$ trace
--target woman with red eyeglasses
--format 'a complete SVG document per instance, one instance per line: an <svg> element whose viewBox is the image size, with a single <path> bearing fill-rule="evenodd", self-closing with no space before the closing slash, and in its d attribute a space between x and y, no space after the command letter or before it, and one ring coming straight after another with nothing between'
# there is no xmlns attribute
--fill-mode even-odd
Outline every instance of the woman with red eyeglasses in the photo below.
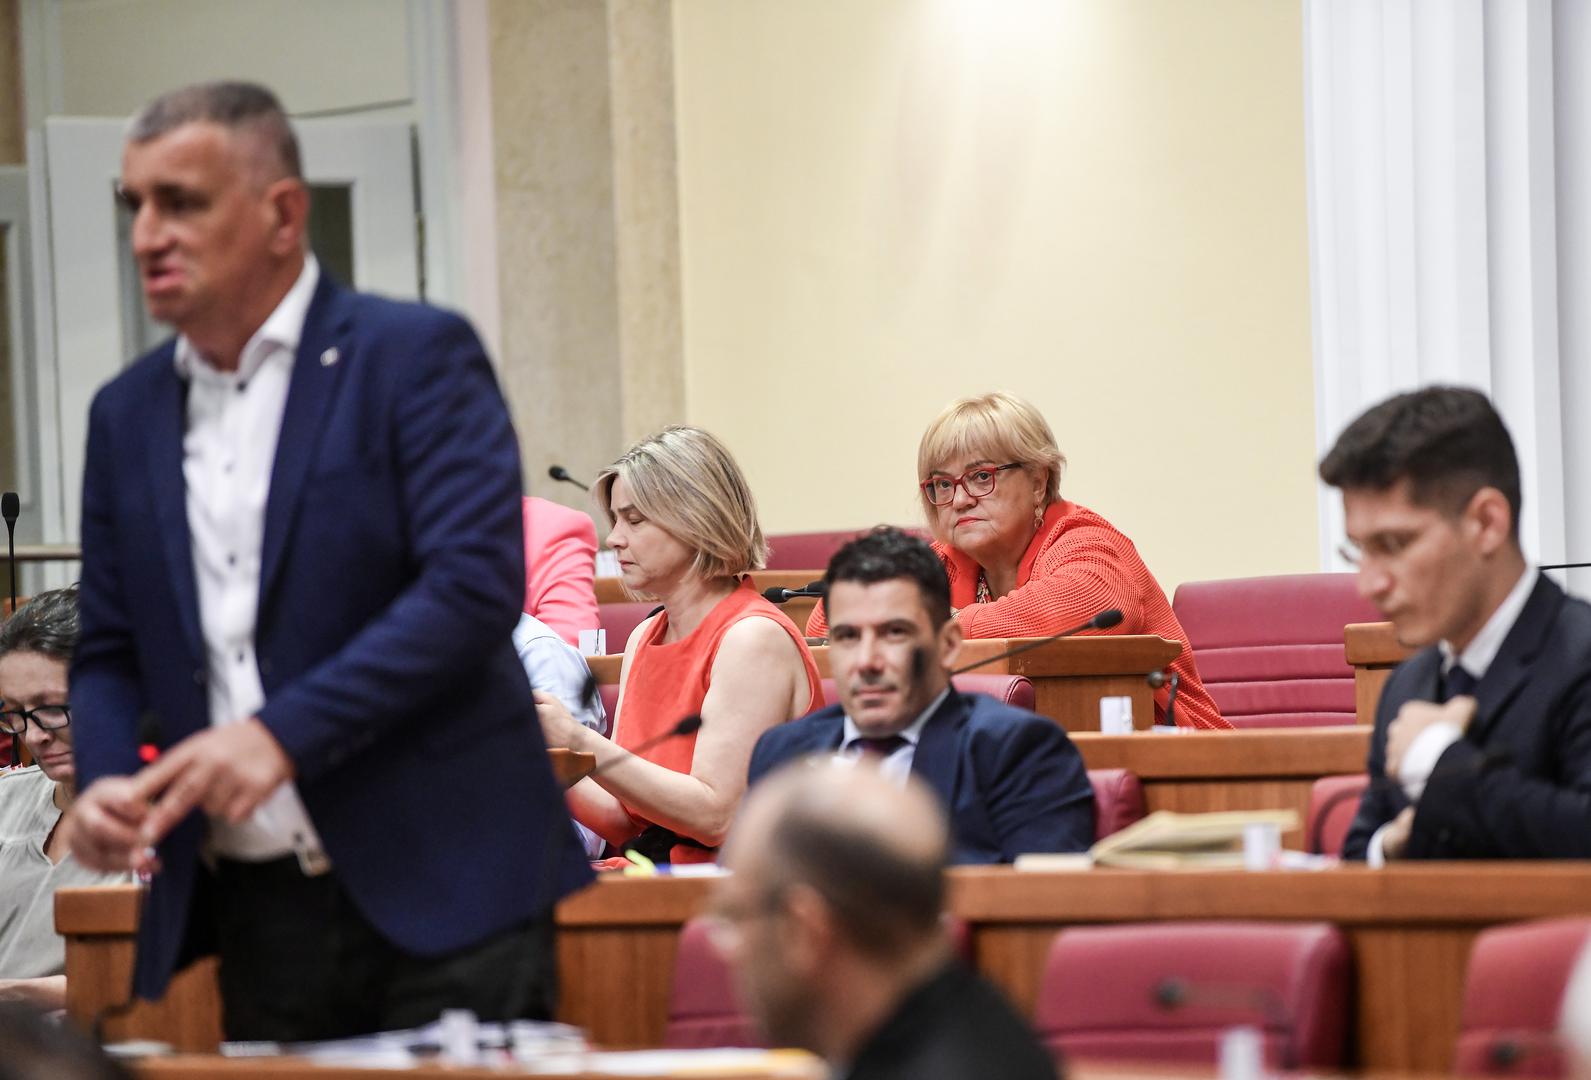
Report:
<svg viewBox="0 0 1591 1080"><path fill-rule="evenodd" d="M1110 633L1157 635L1186 643L1187 637L1162 591L1130 540L1097 513L1061 497L1059 484L1065 461L1048 424L1034 406L1009 394L995 393L953 401L929 426L920 441L918 460L920 497L935 546L950 579L952 603L965 636L970 638L1039 637L1060 632L1112 607L1125 617ZM1230 728L1203 685L1187 644L1169 667L1178 677L1175 718L1179 727ZM809 637L827 633L821 606L808 621ZM1164 723L1169 688L1156 692L1156 721Z"/></svg>

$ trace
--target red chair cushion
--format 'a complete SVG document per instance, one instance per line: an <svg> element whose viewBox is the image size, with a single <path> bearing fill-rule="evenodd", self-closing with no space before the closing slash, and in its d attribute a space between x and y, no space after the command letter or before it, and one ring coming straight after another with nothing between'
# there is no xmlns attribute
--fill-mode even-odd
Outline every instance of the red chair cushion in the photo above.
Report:
<svg viewBox="0 0 1591 1080"><path fill-rule="evenodd" d="M1306 819L1306 842L1309 851L1319 854L1340 855L1348 832L1356 815L1362 794L1369 782L1367 775L1362 773L1322 777L1312 784Z"/></svg>
<svg viewBox="0 0 1591 1080"><path fill-rule="evenodd" d="M952 681L956 689L963 693L980 693L989 695L1007 704L1033 712L1036 699L1032 682L1024 676L985 674L967 674L955 676ZM827 706L839 703L833 678L824 678L822 682L823 704Z"/></svg>
<svg viewBox="0 0 1591 1080"><path fill-rule="evenodd" d="M1087 774L1093 788L1096 806L1095 841L1100 840L1142 819L1147 813L1144 791L1140 779L1132 771L1124 769L1090 769Z"/></svg>
<svg viewBox="0 0 1591 1080"><path fill-rule="evenodd" d="M673 1048L700 1048L730 1046L763 1047L767 1044L753 1022L741 1012L730 971L709 940L705 920L696 917L683 926L679 940L664 1045Z"/></svg>
<svg viewBox="0 0 1591 1080"><path fill-rule="evenodd" d="M1478 935L1469 958L1459 1038L1456 1047L1455 1072L1470 1075L1555 1077L1566 1075L1564 1056L1556 1035L1563 994L1591 929L1591 918L1575 917L1490 928Z"/></svg>
<svg viewBox="0 0 1591 1080"><path fill-rule="evenodd" d="M606 631L607 649L610 654L624 653L631 632L657 608L657 603L648 601L636 602L623 601L599 603L599 626Z"/></svg>
<svg viewBox="0 0 1591 1080"><path fill-rule="evenodd" d="M1342 1065L1348 1012L1348 945L1341 932L1329 924L1241 923L1139 924L1072 928L1057 934L1049 953L1036 1007L1035 1026L1052 1050L1069 1058L1215 1065L1221 1033L1236 1024L1247 1024L1262 1030L1267 1065L1285 1068L1338 1068Z"/></svg>
<svg viewBox="0 0 1591 1080"><path fill-rule="evenodd" d="M1222 713L1236 727L1320 726L1355 723L1353 672L1344 655L1344 628L1348 623L1380 621L1379 611L1356 593L1353 574L1304 574L1186 583L1177 588L1172 605L1193 650L1200 676Z"/></svg>
<svg viewBox="0 0 1591 1080"><path fill-rule="evenodd" d="M849 541L869 531L868 529L849 529L768 535L769 553L766 568L770 570L814 570L814 577L820 577L834 554ZM927 533L919 527L903 527L903 531L927 539Z"/></svg>

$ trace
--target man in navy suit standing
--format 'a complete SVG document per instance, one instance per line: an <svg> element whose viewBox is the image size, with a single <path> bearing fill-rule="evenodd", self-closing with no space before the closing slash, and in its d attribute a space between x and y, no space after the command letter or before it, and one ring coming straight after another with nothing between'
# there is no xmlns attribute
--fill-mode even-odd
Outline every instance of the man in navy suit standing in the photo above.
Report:
<svg viewBox="0 0 1591 1080"><path fill-rule="evenodd" d="M349 293L322 273L305 243L309 199L292 130L277 99L261 86L220 82L177 90L152 102L130 124L120 185L147 309L179 333L103 387L92 406L83 491L82 641L71 672L80 786L72 849L88 866L153 872L140 930L135 989L153 998L182 962L211 947L220 953L225 1032L233 1039L325 1038L425 1023L447 1007L470 1007L484 1018L547 1017L553 1008L552 904L589 878L542 744L529 688L511 643L524 583L518 445L488 360L469 325L450 313Z"/></svg>
<svg viewBox="0 0 1591 1080"><path fill-rule="evenodd" d="M923 540L884 526L846 545L832 559L825 575L831 667L840 703L766 731L754 749L749 768L750 784L784 762L807 754L875 755L885 776L920 778L939 795L951 818L953 863L1007 863L1023 852L1079 852L1092 845L1094 829L1094 795L1080 756L1059 723L982 696L958 693L948 679L963 641L951 612L948 582L940 560Z"/></svg>

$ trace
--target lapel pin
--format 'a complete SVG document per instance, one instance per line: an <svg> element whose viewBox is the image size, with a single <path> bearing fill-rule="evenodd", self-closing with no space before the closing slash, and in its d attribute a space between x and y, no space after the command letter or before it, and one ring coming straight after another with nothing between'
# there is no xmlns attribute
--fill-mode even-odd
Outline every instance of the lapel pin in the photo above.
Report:
<svg viewBox="0 0 1591 1080"><path fill-rule="evenodd" d="M321 354L319 359L321 366L329 368L337 363L340 358L340 352L335 346L327 349Z"/></svg>

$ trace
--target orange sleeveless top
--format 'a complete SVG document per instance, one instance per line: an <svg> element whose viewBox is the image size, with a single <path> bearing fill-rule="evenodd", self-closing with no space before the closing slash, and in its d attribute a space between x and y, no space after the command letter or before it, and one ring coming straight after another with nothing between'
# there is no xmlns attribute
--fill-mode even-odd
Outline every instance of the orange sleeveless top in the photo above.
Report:
<svg viewBox="0 0 1591 1080"><path fill-rule="evenodd" d="M666 730L688 715L699 713L709 688L713 663L724 635L735 623L750 617L766 617L777 623L797 645L809 683L809 708L819 708L823 703L819 673L801 632L781 610L761 596L747 579L714 607L694 631L679 641L663 643L669 625L667 612L659 613L631 656L622 701L614 722L614 742L629 751ZM642 754L645 760L687 774L692 766L697 733L664 740ZM670 857L676 862L701 862L714 860L715 851L677 844ZM649 823L647 815L627 803L624 808L639 822Z"/></svg>

